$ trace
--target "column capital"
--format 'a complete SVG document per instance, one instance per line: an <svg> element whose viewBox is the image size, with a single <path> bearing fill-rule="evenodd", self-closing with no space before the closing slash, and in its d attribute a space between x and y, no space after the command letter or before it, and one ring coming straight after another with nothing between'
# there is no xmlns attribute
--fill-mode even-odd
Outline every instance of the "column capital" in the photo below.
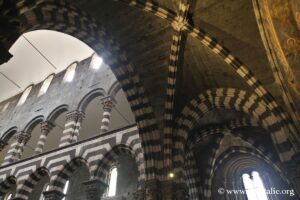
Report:
<svg viewBox="0 0 300 200"><path fill-rule="evenodd" d="M116 103L115 99L113 97L109 96L103 98L102 97L101 102L103 106L103 109L106 110L111 110L114 106L115 108Z"/></svg>
<svg viewBox="0 0 300 200"><path fill-rule="evenodd" d="M52 122L48 121L45 121L40 123L41 127L42 132L43 131L50 132L55 126Z"/></svg>
<svg viewBox="0 0 300 200"><path fill-rule="evenodd" d="M65 198L65 194L61 193L63 192L53 190L51 191L45 191L43 192L45 199L46 200L61 200L64 196Z"/></svg>
<svg viewBox="0 0 300 200"><path fill-rule="evenodd" d="M75 111L71 111L67 113L66 118L67 121L72 121L70 120L75 121L82 121L84 119L85 115L85 113L77 110L73 110Z"/></svg>
<svg viewBox="0 0 300 200"><path fill-rule="evenodd" d="M31 136L31 134L30 133L22 132L24 131L16 133L13 137L15 137L13 138L19 142L17 143L21 143L24 142L24 144L26 144L30 138Z"/></svg>
<svg viewBox="0 0 300 200"><path fill-rule="evenodd" d="M86 194L87 200L98 200L102 197L108 186L107 184L102 181L98 179L94 179L84 182L81 183L83 184Z"/></svg>

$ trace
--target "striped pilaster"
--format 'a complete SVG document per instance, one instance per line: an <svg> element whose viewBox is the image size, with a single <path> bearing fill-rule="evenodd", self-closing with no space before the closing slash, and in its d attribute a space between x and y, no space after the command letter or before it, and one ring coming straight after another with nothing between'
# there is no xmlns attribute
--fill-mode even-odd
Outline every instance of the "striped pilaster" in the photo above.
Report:
<svg viewBox="0 0 300 200"><path fill-rule="evenodd" d="M48 134L54 126L50 121L46 121L41 123L41 134L38 141L37 146L36 146L34 154L36 155L42 153Z"/></svg>
<svg viewBox="0 0 300 200"><path fill-rule="evenodd" d="M79 118L80 119L83 115L83 113L78 111L72 111L67 114L66 119L65 130L64 128L63 134L61 138L59 147L62 147L71 144L76 138L76 142L78 137L79 132L80 124L81 123L77 124ZM73 139L74 134L76 131L76 137Z"/></svg>
<svg viewBox="0 0 300 200"><path fill-rule="evenodd" d="M112 109L115 105L115 101L111 97L107 97L103 99L102 98L103 109L104 113L103 111L103 117L101 123L102 123L101 125L100 132L103 133L107 132L109 129L110 118Z"/></svg>
<svg viewBox="0 0 300 200"><path fill-rule="evenodd" d="M5 165L18 160L20 159L23 151L23 149L25 145L28 141L30 138L30 134L28 133L20 132L15 135L14 136L14 140L9 149L6 156L5 155L4 161L2 165Z"/></svg>

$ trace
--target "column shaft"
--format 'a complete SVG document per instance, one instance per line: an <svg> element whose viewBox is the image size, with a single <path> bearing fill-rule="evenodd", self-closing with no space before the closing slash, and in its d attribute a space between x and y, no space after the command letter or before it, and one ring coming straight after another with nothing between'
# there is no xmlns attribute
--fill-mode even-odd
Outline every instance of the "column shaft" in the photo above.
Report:
<svg viewBox="0 0 300 200"><path fill-rule="evenodd" d="M100 200L102 197L108 186L107 184L102 181L97 179L92 179L94 180L90 180L86 182L84 182L82 183L85 189L86 195L86 199L89 200Z"/></svg>
<svg viewBox="0 0 300 200"><path fill-rule="evenodd" d="M102 99L103 109L103 115L101 123L102 123L101 125L100 132L103 133L107 132L109 130L109 126L111 114L112 109L115 105L115 101L110 97L105 97L107 98Z"/></svg>
<svg viewBox="0 0 300 200"><path fill-rule="evenodd" d="M41 123L41 134L39 138L38 142L36 146L34 154L36 155L42 153L44 148L47 137L49 133L54 126L51 122L47 121Z"/></svg>
<svg viewBox="0 0 300 200"><path fill-rule="evenodd" d="M66 117L66 121L65 128L62 135L59 147L62 147L68 145L77 140L79 134L79 130L84 114L81 112L77 111L73 111L69 113L68 113ZM74 135L74 133L75 134L75 138ZM74 137L74 140L73 138Z"/></svg>

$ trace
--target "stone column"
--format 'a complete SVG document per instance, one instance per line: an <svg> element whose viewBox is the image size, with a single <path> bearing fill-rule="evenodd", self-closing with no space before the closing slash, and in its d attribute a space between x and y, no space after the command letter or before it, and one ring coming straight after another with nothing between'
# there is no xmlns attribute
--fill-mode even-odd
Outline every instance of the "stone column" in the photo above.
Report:
<svg viewBox="0 0 300 200"><path fill-rule="evenodd" d="M34 154L36 155L42 153L43 151L44 146L48 135L50 131L51 131L54 126L50 121L44 121L46 122L41 122L41 134L38 141L37 146L36 146Z"/></svg>
<svg viewBox="0 0 300 200"><path fill-rule="evenodd" d="M78 138L79 130L81 122L77 123L79 118L82 119L78 121L82 121L84 115L82 112L78 111L71 111L73 112L69 112L66 117L66 121L65 128L63 132L62 138L61 138L59 147L62 147L70 144L74 141L73 138L75 131L76 133L76 138ZM76 140L77 142L77 139Z"/></svg>
<svg viewBox="0 0 300 200"><path fill-rule="evenodd" d="M19 160L22 154L24 146L28 141L30 138L30 134L22 132L19 132L13 136L13 140L14 140L9 149L6 156L5 155L4 161L2 165L5 165L15 161Z"/></svg>
<svg viewBox="0 0 300 200"><path fill-rule="evenodd" d="M86 199L89 200L100 200L102 197L108 186L107 184L102 181L98 179L93 179L82 183L84 187L86 194Z"/></svg>
<svg viewBox="0 0 300 200"><path fill-rule="evenodd" d="M82 121L84 120L85 114L82 112L78 112L77 117L77 119L74 132L73 131L72 139L71 143L74 143L78 141L79 133L79 131L81 127Z"/></svg>
<svg viewBox="0 0 300 200"><path fill-rule="evenodd" d="M47 200L59 200L64 199L62 198L66 196L61 192L57 191L52 190L54 191L45 191L43 192L44 196L44 199Z"/></svg>
<svg viewBox="0 0 300 200"><path fill-rule="evenodd" d="M103 113L102 124L100 130L101 133L104 133L108 131L109 129L110 118L112 109L115 105L115 102L113 98L109 97L106 97L102 99L103 109L104 112Z"/></svg>

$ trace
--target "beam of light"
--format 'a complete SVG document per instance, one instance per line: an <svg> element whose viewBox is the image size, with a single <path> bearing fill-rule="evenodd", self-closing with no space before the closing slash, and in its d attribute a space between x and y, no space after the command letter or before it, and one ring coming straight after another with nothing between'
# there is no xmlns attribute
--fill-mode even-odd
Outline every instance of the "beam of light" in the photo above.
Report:
<svg viewBox="0 0 300 200"><path fill-rule="evenodd" d="M101 66L103 62L103 59L100 57L95 53L92 58L90 65L90 67L96 70L98 70Z"/></svg>

